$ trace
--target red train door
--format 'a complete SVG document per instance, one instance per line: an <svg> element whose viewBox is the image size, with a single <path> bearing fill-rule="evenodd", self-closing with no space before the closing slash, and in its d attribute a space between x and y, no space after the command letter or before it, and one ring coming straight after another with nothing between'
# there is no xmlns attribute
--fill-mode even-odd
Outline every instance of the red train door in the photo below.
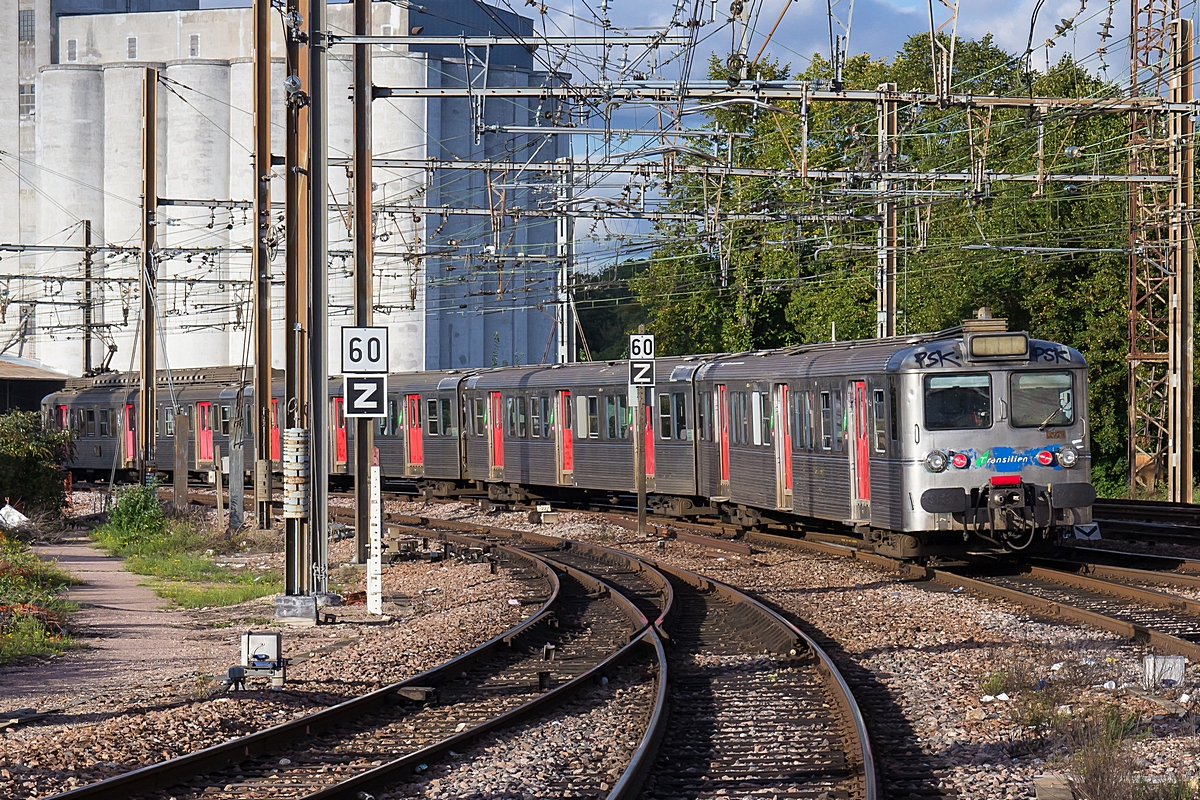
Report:
<svg viewBox="0 0 1200 800"><path fill-rule="evenodd" d="M127 464L131 464L136 463L137 457L137 447L135 426L137 414L134 404L126 404L125 409L124 431L125 451L124 455Z"/></svg>
<svg viewBox="0 0 1200 800"><path fill-rule="evenodd" d="M344 397L335 397L332 401L333 406L334 436L334 460L335 466L345 467L347 460L347 438L346 419L344 411Z"/></svg>
<svg viewBox="0 0 1200 800"><path fill-rule="evenodd" d="M500 392L491 392L489 396L489 448L490 452L489 471L489 477L493 479L503 479L504 453L502 403L502 396Z"/></svg>
<svg viewBox="0 0 1200 800"><path fill-rule="evenodd" d="M773 403L774 423L773 427L776 462L777 508L790 508L792 495L792 472L791 439L789 408L789 390L787 384L776 384L774 388Z"/></svg>
<svg viewBox="0 0 1200 800"><path fill-rule="evenodd" d="M272 398L271 403L270 421L271 433L271 459L274 461L280 461L280 429L278 411L278 398Z"/></svg>
<svg viewBox="0 0 1200 800"><path fill-rule="evenodd" d="M196 434L197 458L198 462L213 461L213 434L211 422L211 402L198 402L197 407L197 414L198 420Z"/></svg>
<svg viewBox="0 0 1200 800"><path fill-rule="evenodd" d="M868 412L867 389L864 381L852 381L851 385L853 434L854 508L854 519L865 520L870 519L870 486Z"/></svg>
<svg viewBox="0 0 1200 800"><path fill-rule="evenodd" d="M555 427L558 444L559 463L558 468L558 483L563 484L570 482L573 472L573 437L571 416L571 395L569 390L562 390L557 393L557 411Z"/></svg>
<svg viewBox="0 0 1200 800"><path fill-rule="evenodd" d="M56 417L57 427L61 430L68 430L70 426L69 424L68 407L64 405L60 405L56 407Z"/></svg>
<svg viewBox="0 0 1200 800"><path fill-rule="evenodd" d="M719 458L719 480L720 484L719 493L724 496L729 496L729 414L727 392L726 385L716 385L717 417L716 431L718 436Z"/></svg>
<svg viewBox="0 0 1200 800"><path fill-rule="evenodd" d="M651 400L644 405L643 436L647 485L647 490L653 490L653 479L655 475L655 439L654 434L655 426L654 422L655 414L654 394L652 390L648 392ZM638 391L646 391L639 387Z"/></svg>
<svg viewBox="0 0 1200 800"><path fill-rule="evenodd" d="M406 421L407 443L406 447L407 463L410 475L423 475L423 447L421 417L420 411L421 405L421 398L419 394L411 394L406 396Z"/></svg>

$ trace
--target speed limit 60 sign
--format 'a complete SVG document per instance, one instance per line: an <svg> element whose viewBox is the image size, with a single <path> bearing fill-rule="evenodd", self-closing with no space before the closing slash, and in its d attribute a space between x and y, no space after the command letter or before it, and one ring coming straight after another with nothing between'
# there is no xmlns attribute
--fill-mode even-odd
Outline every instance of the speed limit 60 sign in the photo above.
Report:
<svg viewBox="0 0 1200 800"><path fill-rule="evenodd" d="M388 329L384 327L342 327L342 374L380 374L388 372Z"/></svg>
<svg viewBox="0 0 1200 800"><path fill-rule="evenodd" d="M652 387L656 385L655 366L655 344L653 335L641 334L632 334L630 338L629 383L630 387Z"/></svg>
<svg viewBox="0 0 1200 800"><path fill-rule="evenodd" d="M653 334L631 334L629 340L629 356L631 360L638 360L651 359L655 358L655 342Z"/></svg>

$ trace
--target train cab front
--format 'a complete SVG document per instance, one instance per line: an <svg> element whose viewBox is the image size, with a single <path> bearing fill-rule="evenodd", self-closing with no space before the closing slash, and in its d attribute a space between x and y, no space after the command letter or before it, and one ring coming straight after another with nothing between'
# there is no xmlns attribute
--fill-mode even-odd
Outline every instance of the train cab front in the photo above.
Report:
<svg viewBox="0 0 1200 800"><path fill-rule="evenodd" d="M908 401L903 407L911 437L904 440L902 530L879 531L875 551L901 558L958 557L971 552L1013 553L1054 546L1069 538L1097 538L1091 512L1096 497L1090 476L1086 363L1078 351L1061 344L1028 338L1027 334L1009 331L997 320L978 320L975 325L964 324L962 339L918 344L893 359L900 390Z"/></svg>

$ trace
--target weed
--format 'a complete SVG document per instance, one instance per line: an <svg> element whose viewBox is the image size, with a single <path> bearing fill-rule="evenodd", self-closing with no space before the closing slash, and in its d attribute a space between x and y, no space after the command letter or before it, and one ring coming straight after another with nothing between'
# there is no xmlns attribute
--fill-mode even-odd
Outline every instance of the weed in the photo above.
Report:
<svg viewBox="0 0 1200 800"><path fill-rule="evenodd" d="M52 632L44 622L32 616L20 614L12 616L0 628L0 664L6 664L30 656L47 656L61 653L73 646L75 641L63 634Z"/></svg>
<svg viewBox="0 0 1200 800"><path fill-rule="evenodd" d="M71 646L73 642L62 634L67 613L75 609L74 605L62 599L61 592L67 586L77 582L73 576L39 559L26 544L0 533L0 665L23 657L54 654Z"/></svg>
<svg viewBox="0 0 1200 800"><path fill-rule="evenodd" d="M153 590L160 596L184 608L200 608L232 605L280 592L281 584L277 579L273 581L266 580L256 583L244 583L236 584L220 583L204 585L198 585L176 582L156 585Z"/></svg>
<svg viewBox="0 0 1200 800"><path fill-rule="evenodd" d="M996 670L989 673L980 684L980 690L985 694L994 696L1008 691L1009 677L1006 671L1000 670Z"/></svg>
<svg viewBox="0 0 1200 800"><path fill-rule="evenodd" d="M158 579L152 586L156 594L186 609L234 604L278 592L282 580L274 573L257 574L220 565L207 556L216 553L225 553L237 548L237 538L226 533L205 531L198 515L185 512L165 514L153 488L139 486L123 490L107 524L97 529L92 536L110 554L125 558L125 568L132 572Z"/></svg>

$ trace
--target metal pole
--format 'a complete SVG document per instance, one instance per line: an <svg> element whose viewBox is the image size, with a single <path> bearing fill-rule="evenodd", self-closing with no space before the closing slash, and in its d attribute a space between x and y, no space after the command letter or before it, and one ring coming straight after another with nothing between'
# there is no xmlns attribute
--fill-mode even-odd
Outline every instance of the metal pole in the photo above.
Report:
<svg viewBox="0 0 1200 800"><path fill-rule="evenodd" d="M311 100L309 121L310 143L310 222L309 361L311 393L309 415L312 433L310 440L312 486L311 490L310 533L314 593L328 592L328 475L329 471L328 406L328 349L327 340L328 318L328 254L327 41L327 0L311 0L309 22L310 96Z"/></svg>
<svg viewBox="0 0 1200 800"><path fill-rule="evenodd" d="M140 280L142 322L141 323L139 398L137 428L139 474L143 481L149 480L156 470L155 456L156 372L156 319L154 311L154 296L157 274L155 259L156 242L157 180L157 129L158 69L147 66L143 78L143 220Z"/></svg>
<svg viewBox="0 0 1200 800"><path fill-rule="evenodd" d="M645 444L645 388L638 386L632 388L635 395L633 436L634 440L634 472L637 501L638 524L637 531L639 536L646 536L646 508L647 500L645 463L646 459ZM638 325L638 335L644 334L645 326ZM630 357L633 358L632 347Z"/></svg>
<svg viewBox="0 0 1200 800"><path fill-rule="evenodd" d="M371 103L372 99L371 54L366 43L354 44L353 131L354 138L353 171L354 194L353 215L354 261L354 309L356 326L370 326L372 322L372 186ZM356 418L355 423L355 561L363 565L367 562L370 494L370 458L373 447L373 418ZM368 35L371 31L371 0L354 0L355 35Z"/></svg>
<svg viewBox="0 0 1200 800"><path fill-rule="evenodd" d="M570 301L573 245L573 222L571 217L563 213L556 219L556 253L558 260L556 321L557 344L556 363L569 363L575 361L575 311ZM562 209L568 208L572 192L573 178L572 172L569 168L560 175L558 189L558 201ZM570 158L562 160L569 166Z"/></svg>
<svg viewBox="0 0 1200 800"><path fill-rule="evenodd" d="M92 336L93 318L92 295L92 280L93 258L94 251L92 247L92 222L89 218L83 221L84 254L83 259L84 280L83 285L83 346L82 351L84 376L90 374L92 369Z"/></svg>
<svg viewBox="0 0 1200 800"><path fill-rule="evenodd" d="M308 425L308 362L309 216L311 209L310 187L308 179L309 66L306 27L309 8L308 0L288 0L285 17L287 74L286 151L286 191L285 214L286 241L285 282L285 364L284 425L288 428L302 428ZM285 594L311 594L311 557L306 519L285 516ZM285 484L285 492L297 490Z"/></svg>
<svg viewBox="0 0 1200 800"><path fill-rule="evenodd" d="M895 337L896 333L896 313L897 215L892 183L881 179L878 183L880 221L877 236L877 338ZM879 169L881 173L889 172L897 165L897 101L885 97L879 104L878 139L878 151ZM887 83L879 86L877 91L890 93L896 91L896 83Z"/></svg>
<svg viewBox="0 0 1200 800"><path fill-rule="evenodd" d="M1193 501L1194 305L1193 289L1194 242L1191 224L1194 200L1193 120L1190 114L1173 112L1170 117L1170 168L1177 181L1172 190L1170 224L1171 256L1170 353L1171 383L1170 408L1169 496L1171 501L1189 503ZM1184 18L1172 20L1171 31L1173 41L1170 88L1171 102L1189 103L1193 100L1192 69L1192 20Z"/></svg>
<svg viewBox="0 0 1200 800"><path fill-rule="evenodd" d="M262 530L271 530L271 393L272 389L270 300L271 286L269 242L271 235L270 198L271 165L270 138L270 40L271 0L254 0L254 127L255 137L254 164L256 181L255 210L255 244L253 262L255 281L254 329L255 341L254 376L255 434L255 503L257 527Z"/></svg>

